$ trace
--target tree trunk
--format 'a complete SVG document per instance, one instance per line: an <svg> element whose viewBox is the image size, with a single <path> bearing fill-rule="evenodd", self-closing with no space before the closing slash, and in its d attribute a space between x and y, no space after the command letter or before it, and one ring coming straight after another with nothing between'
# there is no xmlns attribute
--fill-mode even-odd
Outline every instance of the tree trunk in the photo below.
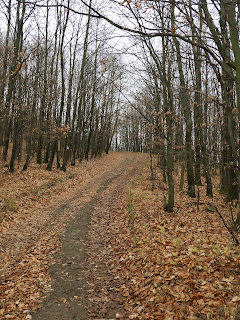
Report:
<svg viewBox="0 0 240 320"><path fill-rule="evenodd" d="M188 191L188 195L193 198L195 197L195 183L193 167L192 141L192 126L190 106L189 96L186 89L186 85L183 71L181 54L180 50L180 46L179 42L176 37L173 37L174 42L176 50L178 70L179 74L181 88L180 91L180 100L181 106L184 112L185 121L186 127L186 163L187 171ZM172 22L172 29L175 30L175 15L174 17L175 0L171 0L172 8L172 14L171 18Z"/></svg>

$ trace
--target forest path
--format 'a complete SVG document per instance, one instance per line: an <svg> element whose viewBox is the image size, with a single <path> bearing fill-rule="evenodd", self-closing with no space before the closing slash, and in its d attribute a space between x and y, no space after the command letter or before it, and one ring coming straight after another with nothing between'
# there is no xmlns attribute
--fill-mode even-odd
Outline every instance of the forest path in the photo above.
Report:
<svg viewBox="0 0 240 320"><path fill-rule="evenodd" d="M101 208L107 211L111 210L111 204L116 201L116 193L112 192L117 190L118 196L120 195L126 186L136 174L139 168L136 157L132 155L127 155L125 159L117 166L110 167L106 172L99 177L96 177L87 187L84 191L87 195L94 187L94 191L89 201L81 207L76 209L76 213L68 224L61 240L62 246L60 251L56 257L56 262L51 268L51 274L54 280L51 290L41 307L32 315L33 320L56 319L72 319L81 320L88 319L88 303L87 294L88 286L87 282L88 276L87 254L91 259L91 253L88 249L88 235L93 211L97 209L101 200ZM111 187L111 192L104 192ZM109 198L112 201L109 203Z"/></svg>
<svg viewBox="0 0 240 320"><path fill-rule="evenodd" d="M71 190L71 197L65 198L60 205L58 201L54 202L54 194L51 201L51 205L28 219L21 222L14 227L15 231L6 234L0 244L10 247L12 254L15 258L14 266L9 265L2 283L9 283L12 274L16 271L16 263L20 267L18 271L21 278L21 267L24 274L31 269L32 282L28 276L28 287L34 286L37 282L44 281L45 273L51 263L50 272L53 282L51 286L45 286L48 292L40 307L33 313L30 301L27 310L23 310L15 317L13 312L11 319L55 320L74 320L101 318L98 314L105 315L107 319L112 318L119 312L124 312L118 302L118 297L102 301L102 293L105 289L98 285L99 279L92 278L90 285L99 289L97 293L91 292L91 300L96 302L95 306L89 306L88 295L89 288L88 284L92 270L97 268L101 279L103 273L107 282L104 284L110 288L113 286L113 275L109 275L106 269L106 259L110 259L106 254L107 240L102 238L108 233L108 227L111 222L111 211L127 207L126 196L129 191L128 186L140 171L146 160L146 156L141 154L122 153L106 165L104 169L97 168L90 180L82 183ZM35 266L29 264L29 255L31 260L45 266L46 271L34 275ZM44 259L39 253L39 243L43 252L45 243L48 248ZM55 257L56 243L60 234L60 248ZM101 220L95 217L101 213ZM17 300L17 307L23 304ZM27 284L23 283L25 290L27 290ZM36 289L34 295L39 295ZM29 301L34 300L33 295ZM115 285L118 286L116 277ZM100 294L99 300L96 296ZM17 239L13 235L18 235ZM22 236L19 236L21 230ZM53 264L53 256L55 261Z"/></svg>

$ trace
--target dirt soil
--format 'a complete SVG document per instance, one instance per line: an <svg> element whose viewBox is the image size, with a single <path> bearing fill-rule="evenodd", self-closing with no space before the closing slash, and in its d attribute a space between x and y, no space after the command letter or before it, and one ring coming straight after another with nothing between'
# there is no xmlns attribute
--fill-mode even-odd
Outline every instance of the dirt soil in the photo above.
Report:
<svg viewBox="0 0 240 320"><path fill-rule="evenodd" d="M138 175L146 160L146 156L140 154L122 153L99 161L90 175L86 170L87 178L84 179L84 172L81 172L83 179L70 188L68 192L51 194L51 199L39 200L38 206L31 208L31 215L18 220L3 231L0 238L1 254L2 260L0 264L1 273L0 280L0 319L66 320L99 319L128 319L128 311L124 310L121 292L121 281L118 275L111 272L112 256L111 244L117 241L111 229L118 228L117 215L118 210L125 210L128 202L129 190L131 183ZM114 227L108 228L112 223Z"/></svg>

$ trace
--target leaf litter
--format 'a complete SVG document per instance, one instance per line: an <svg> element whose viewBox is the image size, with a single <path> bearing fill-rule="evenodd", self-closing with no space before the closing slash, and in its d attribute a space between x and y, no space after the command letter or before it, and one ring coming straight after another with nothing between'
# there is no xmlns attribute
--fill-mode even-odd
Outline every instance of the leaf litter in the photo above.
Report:
<svg viewBox="0 0 240 320"><path fill-rule="evenodd" d="M110 249L114 255L111 272L119 275L121 282L122 305L128 312L128 319L240 319L240 310L239 306L240 296L240 249L233 244L232 239L216 212L206 212L209 201L221 209L222 213L227 217L227 208L223 198L216 190L217 181L215 181L214 192L215 198L212 200L204 195L205 191L201 186L200 195L201 203L197 211L197 202L182 193L176 193L176 211L171 214L163 210L165 185L161 181L161 187L152 188L149 168L145 167L141 175L132 186L128 199L129 203L128 210L120 210L111 213L110 235L115 235L111 243Z"/></svg>
<svg viewBox="0 0 240 320"><path fill-rule="evenodd" d="M92 217L89 253L89 319L230 319L240 319L239 305L240 297L240 259L239 248L234 246L232 239L215 212L205 211L209 204L217 206L227 218L228 210L223 198L217 191L218 180L214 181L214 200L206 198L204 187L200 187L200 203L198 212L196 201L188 197L184 192L176 193L176 208L174 213L170 214L164 211L163 207L165 186L162 181L160 187L153 187L147 165L129 190L122 180L112 186L112 194L107 188L102 204L96 208ZM88 200L94 186L87 192L82 192L81 198L75 198L71 195L85 189L90 180L111 165L120 161L124 155L112 154L99 160L79 165L71 170L71 179L69 173L55 172L53 175L39 168L33 168L22 175L9 175L0 188L2 199L10 196L14 199L13 210L4 203L2 211L3 221L1 225L1 275L0 294L1 300L0 319L31 319L30 311L36 308L42 299L43 292L51 289L51 278L49 274L49 266L54 263L54 254L60 246L58 235L63 232L66 221L72 213L71 207L64 210L58 219L51 213L53 209L65 204L69 198L73 199L72 206L79 206Z"/></svg>
<svg viewBox="0 0 240 320"><path fill-rule="evenodd" d="M1 258L0 265L0 319L31 319L31 311L37 308L42 300L44 292L51 290L51 277L49 273L49 268L54 262L54 255L61 245L59 235L64 233L65 225L74 213L74 209L82 206L89 201L98 188L98 184L102 182L100 178L110 167L114 168L120 166L127 156L123 153L112 153L107 156L87 162L83 162L75 167L69 168L67 172L56 171L49 172L36 166L32 167L26 172L11 175L2 171L0 189L2 202L7 198L14 199L14 210L10 210L9 206L3 205L1 209L2 217L0 228L0 254Z"/></svg>

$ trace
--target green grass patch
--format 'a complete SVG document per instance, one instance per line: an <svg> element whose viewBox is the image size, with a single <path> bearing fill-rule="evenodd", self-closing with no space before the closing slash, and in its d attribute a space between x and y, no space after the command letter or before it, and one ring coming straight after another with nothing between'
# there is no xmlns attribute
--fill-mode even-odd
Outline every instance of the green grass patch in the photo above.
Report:
<svg viewBox="0 0 240 320"><path fill-rule="evenodd" d="M67 178L69 179L73 179L76 175L77 174L70 173Z"/></svg>
<svg viewBox="0 0 240 320"><path fill-rule="evenodd" d="M4 207L7 211L9 211L13 212L17 210L17 206L16 202L17 202L15 197L7 197L3 199Z"/></svg>

